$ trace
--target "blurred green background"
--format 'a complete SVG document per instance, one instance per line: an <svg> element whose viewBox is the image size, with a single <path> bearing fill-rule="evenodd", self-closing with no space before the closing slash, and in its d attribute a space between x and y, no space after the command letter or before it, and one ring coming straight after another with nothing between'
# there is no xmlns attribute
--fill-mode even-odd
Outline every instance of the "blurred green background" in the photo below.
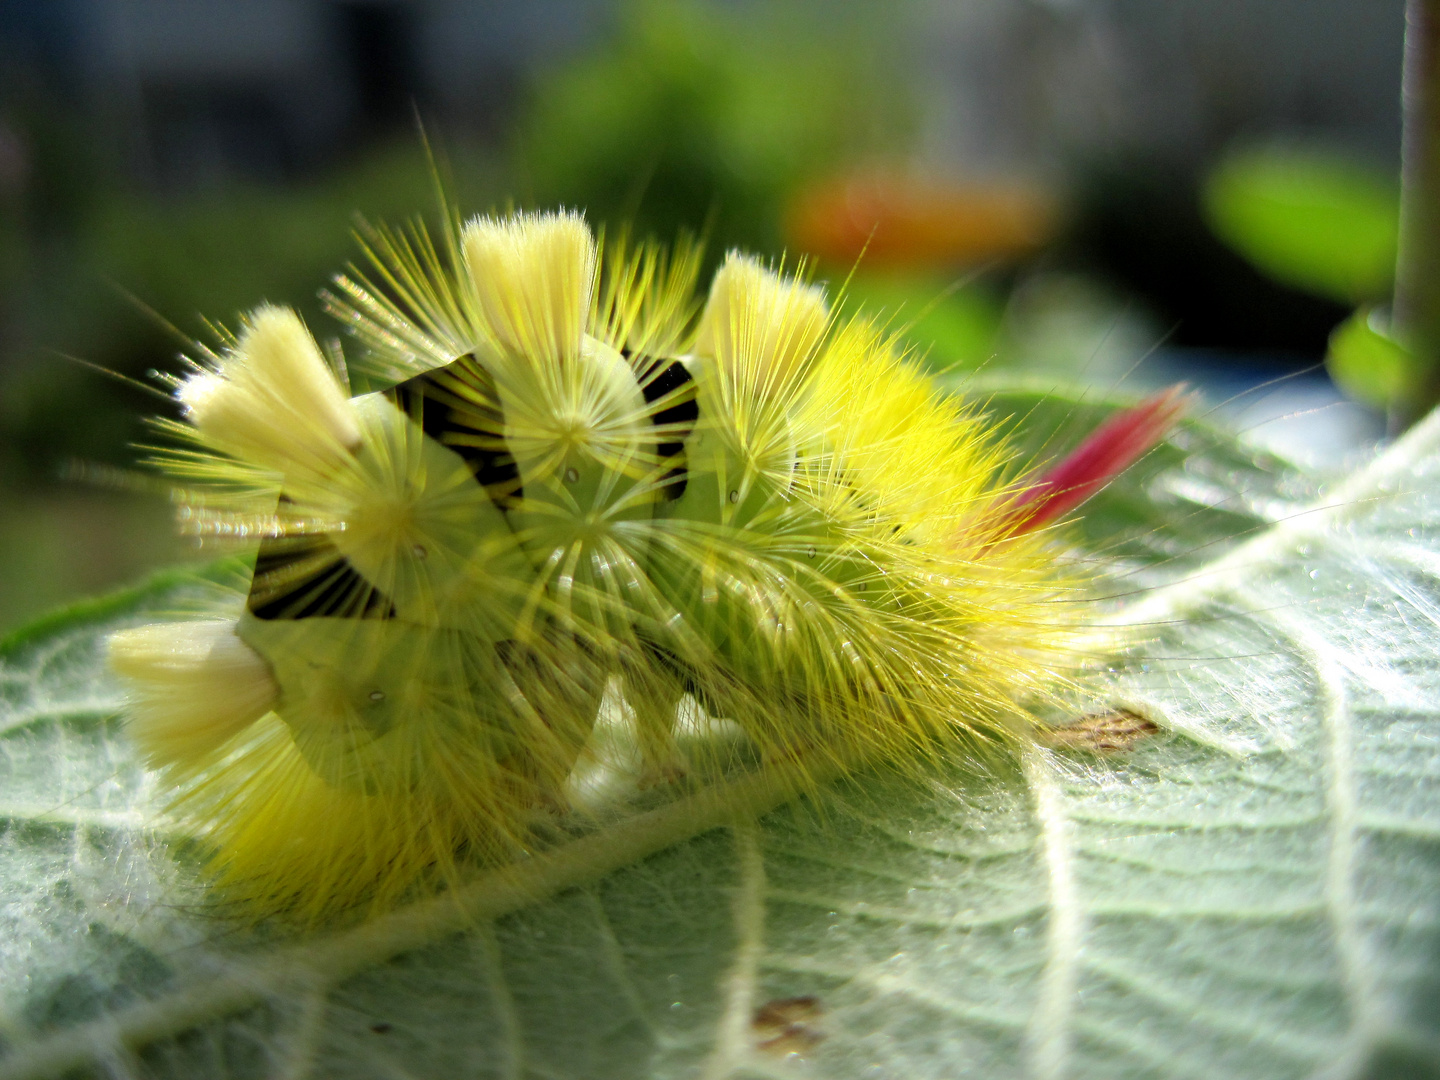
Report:
<svg viewBox="0 0 1440 1080"><path fill-rule="evenodd" d="M144 383L152 370L173 370L186 341L264 301L295 304L325 337L316 291L358 254L351 233L358 218L395 221L433 212L436 191L416 121L422 121L451 195L464 212L560 204L584 208L591 220L666 238L700 231L713 261L732 245L812 260L815 275L845 289L845 304L883 312L932 368L1137 389L1183 377L1209 387L1217 401L1279 375L1299 394L1278 415L1320 402L1329 416L1290 449L1354 448L1379 434L1377 412L1406 388L1404 348L1385 335L1396 226L1402 0L1174 0L988 0L945 6L910 0L567 0L539 5L513 0L0 0L0 574L0 634L38 612L178 559L210 556L174 536L164 485L135 466L148 415L167 412L168 402L95 368ZM1316 368L1341 324L1333 361L1351 407Z"/></svg>

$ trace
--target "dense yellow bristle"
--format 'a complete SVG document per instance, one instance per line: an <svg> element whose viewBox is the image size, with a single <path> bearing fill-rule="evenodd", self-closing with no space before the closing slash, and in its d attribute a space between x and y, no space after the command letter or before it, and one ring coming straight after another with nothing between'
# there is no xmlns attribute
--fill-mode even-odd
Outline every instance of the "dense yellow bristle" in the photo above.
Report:
<svg viewBox="0 0 1440 1080"><path fill-rule="evenodd" d="M997 480L1008 461L1005 443L986 430L982 419L939 391L931 380L899 354L890 341L870 322L858 318L841 327L817 363L811 391L800 406L801 423L823 433L832 446L835 465L844 469L852 484L867 492L867 505L899 524L908 543L920 538L943 549L960 550L976 530L986 536Z"/></svg>
<svg viewBox="0 0 1440 1080"><path fill-rule="evenodd" d="M638 359L681 355L687 351L691 335L691 323L699 305L694 292L703 252L697 243L681 240L673 252L652 241L632 248L624 236L609 248L603 264L603 280L589 332L617 350L625 350Z"/></svg>
<svg viewBox="0 0 1440 1080"><path fill-rule="evenodd" d="M759 763L792 771L794 784L866 761L910 769L965 745L1009 737L1026 706L1064 683L1076 605L1053 603L1078 591L1044 535L1007 536L1010 451L981 418L940 395L877 328L860 319L833 327L822 289L733 254L719 270L694 328L696 257L615 248L604 266L578 214L478 218L451 235L456 264L440 262L427 239L380 239L381 295L345 278L340 313L369 349L367 363L402 388L347 401L298 317L262 308L226 362L182 386L200 449L175 452L170 466L198 484L208 513L254 516L260 475L280 475L268 497L276 508L236 642L262 660L246 677L197 662L171 675L142 631L115 638L112 663L136 682L135 731L176 778L172 813L206 831L224 890L256 915L279 910L310 922L362 903L385 908L412 890L449 883L469 863L501 864L543 842L535 823L566 816L566 787L604 700L615 697L650 777L706 783ZM680 714L718 721L744 739L675 738Z"/></svg>

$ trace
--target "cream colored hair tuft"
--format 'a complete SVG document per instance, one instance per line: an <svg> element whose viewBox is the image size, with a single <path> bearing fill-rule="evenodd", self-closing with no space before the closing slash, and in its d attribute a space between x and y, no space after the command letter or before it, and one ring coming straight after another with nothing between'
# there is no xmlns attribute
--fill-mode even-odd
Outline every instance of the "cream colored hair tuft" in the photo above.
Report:
<svg viewBox="0 0 1440 1080"><path fill-rule="evenodd" d="M153 624L113 633L108 642L108 665L131 689L128 730L149 764L156 767L175 764L196 765L265 714L278 703L279 691L266 661L236 635L234 622L203 620L190 622Z"/></svg>
<svg viewBox="0 0 1440 1080"><path fill-rule="evenodd" d="M298 315L291 309L267 306L255 310L236 346L215 371L205 371L191 376L180 385L176 393L198 431L210 442L238 456L282 472L294 464L325 472L360 444L360 433L346 393Z"/></svg>

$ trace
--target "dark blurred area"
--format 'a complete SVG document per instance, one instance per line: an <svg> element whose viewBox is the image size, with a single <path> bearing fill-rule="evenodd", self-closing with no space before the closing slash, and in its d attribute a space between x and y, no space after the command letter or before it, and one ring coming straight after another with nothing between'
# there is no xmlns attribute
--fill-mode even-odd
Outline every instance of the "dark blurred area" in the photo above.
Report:
<svg viewBox="0 0 1440 1080"><path fill-rule="evenodd" d="M137 387L152 369L172 370L185 342L265 301L296 305L322 336L329 334L315 292L356 256L355 218L396 221L435 213L435 189L419 126L435 151L445 185L463 212L561 204L584 207L593 222L663 237L701 231L713 257L732 245L815 257L815 272L903 327L935 368L1015 368L1112 385L1144 356L1156 380L1181 375L1238 387L1319 363L1346 304L1277 282L1216 236L1200 200L1207 171L1232 146L1277 139L1325 146L1386 176L1398 171L1404 0L830 0L484 0L0 0L0 554L0 631L48 606L197 552L171 537L167 505L131 467L148 435L140 418L170 407Z"/></svg>

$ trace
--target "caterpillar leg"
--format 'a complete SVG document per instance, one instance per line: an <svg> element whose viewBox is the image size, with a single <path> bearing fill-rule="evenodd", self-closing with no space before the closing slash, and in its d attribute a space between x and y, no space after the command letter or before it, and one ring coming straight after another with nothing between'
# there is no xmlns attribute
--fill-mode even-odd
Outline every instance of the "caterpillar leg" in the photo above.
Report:
<svg viewBox="0 0 1440 1080"><path fill-rule="evenodd" d="M589 738L606 689L607 673L594 654L573 637L557 634L534 644L511 640L498 643L495 648L505 670L508 698L527 735L507 764L524 788L518 796L530 805L560 809L566 807L565 784Z"/></svg>
<svg viewBox="0 0 1440 1080"><path fill-rule="evenodd" d="M641 644L638 651L627 650L620 658L621 683L625 699L633 719L641 770L640 787L653 787L682 780L689 773L689 765L676 739L677 718L681 702L687 692L687 681L677 666L676 659L657 646Z"/></svg>

